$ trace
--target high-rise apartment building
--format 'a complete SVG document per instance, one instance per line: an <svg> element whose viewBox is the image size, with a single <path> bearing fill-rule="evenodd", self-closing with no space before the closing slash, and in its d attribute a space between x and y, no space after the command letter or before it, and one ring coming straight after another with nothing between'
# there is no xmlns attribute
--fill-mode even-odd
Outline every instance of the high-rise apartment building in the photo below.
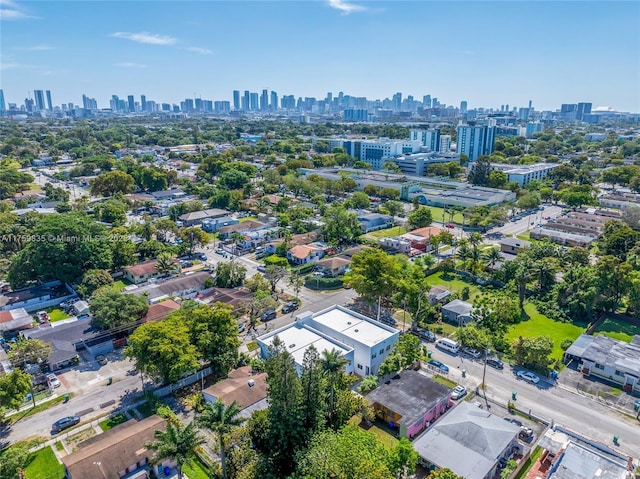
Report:
<svg viewBox="0 0 640 479"><path fill-rule="evenodd" d="M0 89L0 116L7 112L6 105L3 90L4 89Z"/></svg>
<svg viewBox="0 0 640 479"><path fill-rule="evenodd" d="M489 155L493 152L495 144L495 126L484 126L466 125L460 124L457 129L457 133L456 152L460 154L464 154L468 156L471 161L475 161L480 155Z"/></svg>
<svg viewBox="0 0 640 479"><path fill-rule="evenodd" d="M260 99L260 111L267 111L268 109L268 102L269 98L268 91L269 90L263 89L262 92Z"/></svg>
<svg viewBox="0 0 640 479"><path fill-rule="evenodd" d="M241 109L244 111L249 111L250 107L250 92L247 90L245 90L242 99L242 104Z"/></svg>
<svg viewBox="0 0 640 479"><path fill-rule="evenodd" d="M131 112L135 112L135 102L134 95L129 95L127 99L128 101L128 111Z"/></svg>
<svg viewBox="0 0 640 479"><path fill-rule="evenodd" d="M51 92L50 90L46 90L47 109L50 111L53 111L53 107L52 100Z"/></svg>
<svg viewBox="0 0 640 479"><path fill-rule="evenodd" d="M252 92L251 94L250 92L249 110L252 111L258 111L259 109L259 97L258 93L256 93Z"/></svg>
<svg viewBox="0 0 640 479"><path fill-rule="evenodd" d="M279 108L278 96L277 92L273 91L271 91L271 95L270 108L273 111L277 111Z"/></svg>
<svg viewBox="0 0 640 479"><path fill-rule="evenodd" d="M43 90L34 90L34 111L41 111L45 109L45 99Z"/></svg>
<svg viewBox="0 0 640 479"><path fill-rule="evenodd" d="M238 90L234 90L233 93L233 107L235 111L237 111L241 109L240 98L240 91Z"/></svg>
<svg viewBox="0 0 640 479"><path fill-rule="evenodd" d="M403 93L399 92L395 94L394 93L392 100L392 107L394 111L399 111L401 110L402 102L402 94Z"/></svg>
<svg viewBox="0 0 640 479"><path fill-rule="evenodd" d="M423 98L423 107L426 108L431 108L432 104L431 95L424 95Z"/></svg>
<svg viewBox="0 0 640 479"><path fill-rule="evenodd" d="M467 101L461 101L460 106L460 112L464 114L465 113L467 112L467 108L468 104Z"/></svg>
<svg viewBox="0 0 640 479"><path fill-rule="evenodd" d="M451 150L451 136L449 135L441 135L440 138L439 152L444 153L449 153Z"/></svg>
<svg viewBox="0 0 640 479"><path fill-rule="evenodd" d="M141 104L141 109L143 112L147 111L147 104L146 95L141 95L141 101L140 106Z"/></svg>

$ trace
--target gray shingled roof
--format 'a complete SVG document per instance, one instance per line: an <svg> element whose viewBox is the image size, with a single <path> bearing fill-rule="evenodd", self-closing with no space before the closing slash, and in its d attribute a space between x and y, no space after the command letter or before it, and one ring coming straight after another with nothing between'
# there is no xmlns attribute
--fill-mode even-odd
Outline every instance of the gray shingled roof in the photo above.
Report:
<svg viewBox="0 0 640 479"><path fill-rule="evenodd" d="M502 453L516 437L519 431L519 427L469 403L463 401L415 440L413 444L414 448L423 459L441 468L448 468L466 479L482 479L492 470Z"/></svg>

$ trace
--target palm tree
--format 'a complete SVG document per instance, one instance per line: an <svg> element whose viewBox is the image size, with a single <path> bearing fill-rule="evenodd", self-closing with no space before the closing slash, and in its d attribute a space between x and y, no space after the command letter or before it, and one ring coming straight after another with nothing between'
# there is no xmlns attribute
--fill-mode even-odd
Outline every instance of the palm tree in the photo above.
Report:
<svg viewBox="0 0 640 479"><path fill-rule="evenodd" d="M485 260L487 261L491 268L493 268L497 262L498 262L502 260L502 256L499 248L495 247L488 250L485 255Z"/></svg>
<svg viewBox="0 0 640 479"><path fill-rule="evenodd" d="M168 253L161 253L158 257L156 261L155 268L158 273L163 274L174 274L179 272L180 266L175 262L173 257Z"/></svg>
<svg viewBox="0 0 640 479"><path fill-rule="evenodd" d="M182 479L182 469L185 464L191 463L197 447L201 445L204 441L197 431L193 422L186 426L177 421L167 423L166 431L157 430L153 433L156 441L148 443L144 446L155 452L152 463L156 463L162 460L171 458L176 460L177 467L178 479Z"/></svg>
<svg viewBox="0 0 640 479"><path fill-rule="evenodd" d="M483 237L481 233L479 232L473 232L469 237L469 242L473 248L477 248L482 242L483 241Z"/></svg>
<svg viewBox="0 0 640 479"><path fill-rule="evenodd" d="M464 270L466 268L466 263L470 258L472 254L472 249L470 248L468 240L462 238L458 243L457 255L458 259L462 261Z"/></svg>
<svg viewBox="0 0 640 479"><path fill-rule="evenodd" d="M329 395L329 406L328 410L329 414L329 419L328 423L332 424L331 420L335 412L335 390L339 379L347 362L338 350L334 349L330 351L324 350L320 361L322 371L328 377Z"/></svg>
<svg viewBox="0 0 640 479"><path fill-rule="evenodd" d="M257 213L264 213L268 211L271 207L271 203L269 199L267 197L263 196L263 197L258 198L256 202L256 209Z"/></svg>
<svg viewBox="0 0 640 479"><path fill-rule="evenodd" d="M226 439L225 436L231 432L236 427L241 425L246 419L238 416L241 410L237 402L233 401L227 408L221 401L217 401L213 404L207 404L200 415L195 419L199 425L212 431L218 435L218 440L220 447L220 455L223 479L227 479L225 444Z"/></svg>

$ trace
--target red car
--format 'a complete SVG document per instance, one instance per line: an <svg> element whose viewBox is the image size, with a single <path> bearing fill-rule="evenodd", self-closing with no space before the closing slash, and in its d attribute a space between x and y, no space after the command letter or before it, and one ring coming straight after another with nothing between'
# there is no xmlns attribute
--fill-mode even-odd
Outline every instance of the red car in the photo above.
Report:
<svg viewBox="0 0 640 479"><path fill-rule="evenodd" d="M455 228L455 225L451 223L447 224L444 226L451 229Z"/></svg>

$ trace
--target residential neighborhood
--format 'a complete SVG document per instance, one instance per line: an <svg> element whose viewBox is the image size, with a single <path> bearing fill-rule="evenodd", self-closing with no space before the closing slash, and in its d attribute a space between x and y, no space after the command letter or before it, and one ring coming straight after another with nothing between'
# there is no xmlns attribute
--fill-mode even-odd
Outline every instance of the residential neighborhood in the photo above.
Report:
<svg viewBox="0 0 640 479"><path fill-rule="evenodd" d="M640 73L629 69L637 55L637 4L492 3L400 2L133 2L2 2L3 79L0 91L0 479L631 479L640 477L640 119L637 89ZM430 49L430 61L375 69L367 51L395 60L415 35L415 46ZM544 32L526 52L504 34L509 29ZM606 50L607 58L585 76L583 66ZM497 53L514 65L496 68Z"/></svg>

